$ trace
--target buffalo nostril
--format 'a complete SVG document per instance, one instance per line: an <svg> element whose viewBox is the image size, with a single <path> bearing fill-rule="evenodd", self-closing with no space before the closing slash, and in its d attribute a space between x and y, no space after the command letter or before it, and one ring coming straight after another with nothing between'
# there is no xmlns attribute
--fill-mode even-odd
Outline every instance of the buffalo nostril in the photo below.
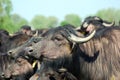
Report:
<svg viewBox="0 0 120 80"><path fill-rule="evenodd" d="M29 53L33 52L33 48L31 47L27 47L26 46L25 51Z"/></svg>
<svg viewBox="0 0 120 80"><path fill-rule="evenodd" d="M14 52L10 51L9 50L8 55L12 55L12 53Z"/></svg>
<svg viewBox="0 0 120 80"><path fill-rule="evenodd" d="M5 75L4 73L1 73L1 76L2 78L6 76Z"/></svg>
<svg viewBox="0 0 120 80"><path fill-rule="evenodd" d="M29 52L33 52L32 48L30 51L29 49Z"/></svg>

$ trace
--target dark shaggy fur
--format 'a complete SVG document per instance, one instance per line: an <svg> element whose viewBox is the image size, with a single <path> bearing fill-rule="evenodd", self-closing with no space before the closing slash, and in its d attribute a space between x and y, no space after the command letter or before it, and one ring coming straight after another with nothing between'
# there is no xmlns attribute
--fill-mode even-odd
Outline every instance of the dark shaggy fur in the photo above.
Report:
<svg viewBox="0 0 120 80"><path fill-rule="evenodd" d="M75 34L74 30L73 29L70 25L67 25L63 27L58 27L54 29L48 30L48 32L44 35L45 37L40 41L34 45L31 47L33 47L32 51L28 51L29 55L34 56L34 57L40 59L41 57L45 58L43 60L47 58L48 60L48 62L44 64L49 65L48 67L52 68L54 70L58 69L62 67L66 68L68 71L69 72L73 74L79 80L109 80L112 78L116 80L120 80L119 73L120 75L120 41L119 43L120 37L120 28L118 27L112 27L104 29L99 35L95 36L90 40L84 43L75 43L71 41L67 38L69 36L68 32ZM44 71L46 68L47 70L46 66L43 66L42 68L41 66L41 71Z"/></svg>

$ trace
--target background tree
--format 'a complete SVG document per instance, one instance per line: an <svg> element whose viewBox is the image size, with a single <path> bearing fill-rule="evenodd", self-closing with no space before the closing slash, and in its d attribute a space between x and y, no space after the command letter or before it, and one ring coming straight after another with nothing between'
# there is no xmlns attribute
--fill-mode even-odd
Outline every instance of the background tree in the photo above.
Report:
<svg viewBox="0 0 120 80"><path fill-rule="evenodd" d="M10 13L12 9L12 4L10 0L0 0L0 17L7 15L10 16Z"/></svg>
<svg viewBox="0 0 120 80"><path fill-rule="evenodd" d="M44 28L48 27L47 26L46 21L47 21L45 16L39 15L38 15L34 16L34 17L30 23L35 29Z"/></svg>
<svg viewBox="0 0 120 80"><path fill-rule="evenodd" d="M0 0L0 29L4 29L10 32L13 32L14 27L13 26L12 22L10 18L10 13L12 10L12 4L10 0Z"/></svg>
<svg viewBox="0 0 120 80"><path fill-rule="evenodd" d="M11 17L12 22L14 25L14 31L16 31L20 29L22 25L29 25L27 20L17 14L12 14Z"/></svg>
<svg viewBox="0 0 120 80"><path fill-rule="evenodd" d="M57 18L53 16L50 16L46 19L48 20L47 23L48 21L48 26L49 28L56 27L58 24L58 19Z"/></svg>
<svg viewBox="0 0 120 80"><path fill-rule="evenodd" d="M48 18L42 15L36 15L32 20L31 22L30 22L32 26L36 29L45 28L49 28L53 27L57 25L57 18L52 16L48 17Z"/></svg>
<svg viewBox="0 0 120 80"><path fill-rule="evenodd" d="M112 8L108 8L108 9L99 10L95 15L100 17L105 20L110 21L110 22L115 21L115 22L118 26L120 19L120 10Z"/></svg>
<svg viewBox="0 0 120 80"><path fill-rule="evenodd" d="M64 21L61 22L61 25L70 24L74 25L76 27L80 26L81 22L81 19L78 15L74 14L68 14L67 16L66 14Z"/></svg>
<svg viewBox="0 0 120 80"><path fill-rule="evenodd" d="M75 26L76 27L80 26L81 24L81 19L78 15L74 14L67 14L64 18L64 20L59 23L58 24L58 19L54 16L45 17L44 15L39 15L39 14L34 16L34 17L30 22L30 23L25 19L19 15L17 14L11 14L12 9L12 5L11 0L0 0L0 29L4 29L10 32L11 33L13 33L18 30L21 26L25 24L30 24L33 28L34 26L34 29L46 28L50 28L55 27L59 25L71 24ZM108 8L109 9L104 9L100 10L95 14L94 15L98 16L105 20L112 22L114 20L116 21L114 22L118 25L120 21L120 9Z"/></svg>

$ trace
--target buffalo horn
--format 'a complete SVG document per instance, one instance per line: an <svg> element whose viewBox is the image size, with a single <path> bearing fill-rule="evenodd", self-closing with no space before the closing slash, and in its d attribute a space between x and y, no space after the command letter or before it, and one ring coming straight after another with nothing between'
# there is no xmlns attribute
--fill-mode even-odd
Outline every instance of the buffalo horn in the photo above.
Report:
<svg viewBox="0 0 120 80"><path fill-rule="evenodd" d="M75 28L76 31L81 29L81 27L79 26Z"/></svg>
<svg viewBox="0 0 120 80"><path fill-rule="evenodd" d="M113 26L115 24L114 20L112 23L108 23L104 22L102 23L104 26L109 27Z"/></svg>
<svg viewBox="0 0 120 80"><path fill-rule="evenodd" d="M76 42L80 43L85 42L89 40L95 35L96 31L95 30L88 36L83 38L76 36L72 34L71 33L69 38L68 36L69 39L75 42Z"/></svg>

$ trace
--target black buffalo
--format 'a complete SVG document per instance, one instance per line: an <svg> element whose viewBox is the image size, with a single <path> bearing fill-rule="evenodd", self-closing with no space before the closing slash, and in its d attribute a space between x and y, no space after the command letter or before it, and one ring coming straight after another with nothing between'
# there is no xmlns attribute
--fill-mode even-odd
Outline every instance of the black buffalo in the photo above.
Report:
<svg viewBox="0 0 120 80"><path fill-rule="evenodd" d="M7 55L11 58L9 59L13 59L14 62L8 65L10 66L8 67L4 70L4 74L2 75L4 79L5 78L9 79L9 78L14 80L18 79L16 80L27 80L35 73L38 68L39 67L35 64L34 63L34 59L32 59L32 57L25 56L22 54L25 54L24 48L28 46L30 46L36 43L41 40L41 37L33 37L31 38L25 42L24 41L24 45L23 43L22 45L15 48L9 50Z"/></svg>
<svg viewBox="0 0 120 80"><path fill-rule="evenodd" d="M35 64L33 67L31 63L31 62L28 61L28 60L21 57L17 58L13 63L12 62L10 66L9 64L9 67L5 70L4 71L3 76L2 74L3 78L15 80L27 80L34 74L34 70Z"/></svg>
<svg viewBox="0 0 120 80"><path fill-rule="evenodd" d="M19 57L21 54L23 56L24 51L22 50L26 49L24 48L30 46L36 43L41 40L42 37L44 37L44 35L47 31L48 30L50 29L39 29L32 31L32 33L35 34L31 37L27 39L28 40L23 43L25 44L17 45L19 43L15 44L18 46L14 47L13 47L7 51L8 55L9 55L14 58ZM18 38L18 41L20 41L20 44L21 42ZM23 34L19 34L19 35L23 35ZM28 35L26 35L24 34L26 36ZM28 37L29 37L30 36L28 36ZM24 39L24 38L23 37L23 39ZM15 42L16 42L16 41L15 40Z"/></svg>
<svg viewBox="0 0 120 80"><path fill-rule="evenodd" d="M30 48L26 48L26 50L31 51L27 53L39 59L40 57L44 57L44 59L48 58L52 59L55 59L55 61L53 60L52 63L50 59L50 63L53 65L46 64L45 63L47 62L44 62L46 68L49 65L50 67L54 67L54 71L55 71L60 68L63 67L67 68L69 70L67 71L73 74L78 77L78 74L75 74L76 72L74 69L73 64L74 65L75 65L72 60L72 53L70 52L74 51L75 46L76 46L73 41L76 38L77 38L79 41L79 38L77 37L76 37L75 36L74 35L78 36L74 30L74 29L71 25L67 25L63 27L58 27L50 30L46 33L44 38L33 46L34 48L32 51ZM91 38L85 37L87 38L80 38L80 43L81 42L84 42L84 40L86 41L90 39ZM73 38L73 35L75 37L75 38ZM72 37L73 39L69 39ZM71 33L73 34L68 34ZM71 69L72 67L73 69ZM74 70L75 72L74 74ZM34 50L35 49L37 50Z"/></svg>
<svg viewBox="0 0 120 80"><path fill-rule="evenodd" d="M8 32L5 30L0 30L0 51L1 53L5 53L9 50L13 48L17 47L23 44L32 37L29 36L24 34L20 34L12 36L10 36Z"/></svg>
<svg viewBox="0 0 120 80"><path fill-rule="evenodd" d="M7 51L8 51L13 48L20 46L26 42L30 39L31 39L31 36L30 36L23 34L14 35L12 36L8 34L10 33L5 30L0 30L0 78L3 79L4 79L3 73L5 70L9 68L9 66L11 66L14 62L14 61L7 53L6 55Z"/></svg>
<svg viewBox="0 0 120 80"><path fill-rule="evenodd" d="M63 27L58 27L50 30L46 33L44 38L40 41L34 45L30 47L26 48L26 51L27 49L29 55L34 56L34 57L39 59L42 58L43 60L43 64L44 64L40 72L38 73L42 74L42 72L50 67L54 69L55 70L59 68L64 67L65 68L75 76L79 80L108 80L112 79L119 80L120 78L119 76L120 72L120 41L119 43L120 37L119 38L120 32L120 28L118 27L109 27L104 29L98 36L94 36L93 38L88 41L79 41L79 40L78 36L76 39L74 28L70 28L72 27L69 25L67 25ZM80 40L82 40L81 38Z"/></svg>
<svg viewBox="0 0 120 80"><path fill-rule="evenodd" d="M96 29L95 30L97 31L96 35L100 34L102 31L103 30L105 29L103 28L113 27L115 24L114 20L113 22L109 22L104 20L99 17L95 16L88 16L90 17L86 17L82 24L80 28L80 31L84 33L85 35L92 32L92 30Z"/></svg>
<svg viewBox="0 0 120 80"><path fill-rule="evenodd" d="M38 42L43 38L41 37L33 37L31 38L23 44L17 47L11 49L7 51L7 53L10 57L15 58L21 57L19 56L25 57L24 54L26 53L24 49L26 48L24 47L27 47L32 46L32 45L37 43Z"/></svg>
<svg viewBox="0 0 120 80"><path fill-rule="evenodd" d="M16 63L16 61L10 65L10 68L9 68L5 71L4 76L6 78L19 79L17 80L21 79L25 80L28 79L31 74L28 72L29 71L33 70L31 69L33 68L29 68L30 66L29 67L30 63L28 61L27 63L25 59L24 62L26 63L18 63L20 64L19 66L17 61ZM41 80L76 80L78 79L69 72L67 71L60 72L58 68L57 70L58 71L50 69L46 71L42 72L45 74L40 75L42 76L37 75L37 73L39 70L37 65L37 70L35 74L29 79L31 80L35 80L37 78ZM25 57L29 58L33 58L30 56L25 56L26 53L24 49L25 49L25 47L31 46L35 44L41 40L43 38L41 37L33 37L24 44L16 48L14 48L8 51L8 54L13 58L18 58L18 60L20 56L21 58L21 56L27 58ZM28 75L27 75L28 73L30 74ZM23 70L24 67L24 72ZM34 58L33 60L35 60ZM27 67L28 66L28 69Z"/></svg>
<svg viewBox="0 0 120 80"><path fill-rule="evenodd" d="M38 42L41 38L42 37L33 37L31 38L23 44L22 45L17 47L18 48L14 48L10 50L9 50L7 55L11 58L9 59L13 59L14 63L13 61L10 65L9 63L9 67L8 67L3 71L4 73L3 78L8 78L6 79L12 78L10 79L17 80L15 79L20 80L27 80L34 74L38 67L35 63L34 65L34 59L28 57L23 55L25 52L26 51L23 51L25 47L30 46ZM14 54L14 58L13 56ZM17 54L18 53L20 54Z"/></svg>

